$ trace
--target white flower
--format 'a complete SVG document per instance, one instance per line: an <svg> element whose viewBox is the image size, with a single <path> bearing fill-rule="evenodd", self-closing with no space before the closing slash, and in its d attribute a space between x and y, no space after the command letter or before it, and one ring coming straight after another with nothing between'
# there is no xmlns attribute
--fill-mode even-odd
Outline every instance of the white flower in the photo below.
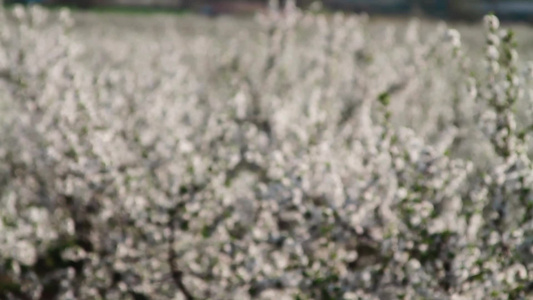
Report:
<svg viewBox="0 0 533 300"><path fill-rule="evenodd" d="M486 53L487 57L491 60L495 60L494 61L498 60L500 54L499 53L498 49L493 45L489 45L487 48Z"/></svg>
<svg viewBox="0 0 533 300"><path fill-rule="evenodd" d="M448 29L446 32L446 40L450 42L453 47L458 48L461 46L461 36L459 32L455 29Z"/></svg>
<svg viewBox="0 0 533 300"><path fill-rule="evenodd" d="M12 10L14 16L20 21L24 20L27 14L26 15L26 10L23 5L19 4L15 4L15 5Z"/></svg>
<svg viewBox="0 0 533 300"><path fill-rule="evenodd" d="M62 8L59 13L59 19L65 26L69 27L73 25L74 23L74 21L72 17L71 12L68 8Z"/></svg>
<svg viewBox="0 0 533 300"><path fill-rule="evenodd" d="M500 40L499 36L493 33L489 33L487 36L487 40L489 45L493 45L497 47L500 45Z"/></svg>
<svg viewBox="0 0 533 300"><path fill-rule="evenodd" d="M496 31L499 27L500 23L498 18L496 16L492 15L488 15L484 17L484 21L486 28L492 31Z"/></svg>
<svg viewBox="0 0 533 300"><path fill-rule="evenodd" d="M488 241L490 245L495 245L500 241L500 237L499 237L498 233L497 233L493 231L492 231L489 236L489 240Z"/></svg>
<svg viewBox="0 0 533 300"><path fill-rule="evenodd" d="M37 252L35 246L29 241L18 241L14 249L13 248L14 252L13 254L19 262L25 265L30 266L34 264L37 258Z"/></svg>

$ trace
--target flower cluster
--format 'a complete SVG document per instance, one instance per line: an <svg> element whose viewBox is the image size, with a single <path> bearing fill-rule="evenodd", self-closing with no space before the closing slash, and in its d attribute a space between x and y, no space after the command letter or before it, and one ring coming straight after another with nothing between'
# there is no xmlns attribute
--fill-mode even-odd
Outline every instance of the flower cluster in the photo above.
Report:
<svg viewBox="0 0 533 300"><path fill-rule="evenodd" d="M282 9L272 0L271 11L252 20L205 19L195 16L128 21L103 15L73 15L67 10L56 12L33 6L1 11L0 56L0 240L0 299L495 299L526 299L533 291L533 174L529 136L533 127L524 113L533 107L532 67L521 70L512 32L500 30L497 17L487 16L485 55L470 56L458 31L441 24L426 33L416 19L405 28L377 25L365 15L326 15L299 11L291 0Z"/></svg>

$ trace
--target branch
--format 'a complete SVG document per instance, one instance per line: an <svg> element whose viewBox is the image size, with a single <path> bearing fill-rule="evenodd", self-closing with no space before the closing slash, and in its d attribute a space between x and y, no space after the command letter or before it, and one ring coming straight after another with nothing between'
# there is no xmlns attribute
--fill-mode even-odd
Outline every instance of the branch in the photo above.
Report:
<svg viewBox="0 0 533 300"><path fill-rule="evenodd" d="M170 267L171 273L172 278L175 284L184 296L186 300L194 300L195 298L187 288L184 284L183 279L183 272L180 268L177 262L177 253L173 247L175 239L175 231L174 218L177 212L177 209L170 209L169 212L169 217L168 227L170 230L170 235L168 245L168 263Z"/></svg>

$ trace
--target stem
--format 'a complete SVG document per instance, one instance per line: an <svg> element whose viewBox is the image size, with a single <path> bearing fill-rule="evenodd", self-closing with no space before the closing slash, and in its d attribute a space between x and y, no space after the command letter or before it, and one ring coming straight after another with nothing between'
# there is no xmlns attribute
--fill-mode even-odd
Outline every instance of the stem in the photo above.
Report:
<svg viewBox="0 0 533 300"><path fill-rule="evenodd" d="M170 230L170 235L168 245L168 263L170 267L171 271L172 278L175 284L184 296L186 300L194 300L195 298L187 288L183 281L183 277L184 273L180 268L177 262L177 254L173 246L175 239L175 231L174 218L178 210L176 209L170 209L169 212L169 217L168 227Z"/></svg>

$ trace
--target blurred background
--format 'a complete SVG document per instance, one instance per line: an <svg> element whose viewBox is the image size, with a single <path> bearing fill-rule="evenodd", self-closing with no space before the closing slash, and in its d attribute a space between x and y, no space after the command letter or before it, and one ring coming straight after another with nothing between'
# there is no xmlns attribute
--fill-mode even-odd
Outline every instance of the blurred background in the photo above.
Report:
<svg viewBox="0 0 533 300"><path fill-rule="evenodd" d="M307 7L319 3L322 8L330 10L342 10L356 12L366 12L372 14L403 15L422 15L448 19L476 20L488 13L493 13L502 19L531 22L533 19L533 0L324 0L320 1L306 0L298 0L297 4L301 7ZM266 9L268 0L239 0L235 1L227 0L6 0L4 4L11 5L16 3L29 4L35 3L52 6L67 6L86 9L95 8L125 8L148 9L160 9L178 11L190 11L209 15L230 14L251 14Z"/></svg>

